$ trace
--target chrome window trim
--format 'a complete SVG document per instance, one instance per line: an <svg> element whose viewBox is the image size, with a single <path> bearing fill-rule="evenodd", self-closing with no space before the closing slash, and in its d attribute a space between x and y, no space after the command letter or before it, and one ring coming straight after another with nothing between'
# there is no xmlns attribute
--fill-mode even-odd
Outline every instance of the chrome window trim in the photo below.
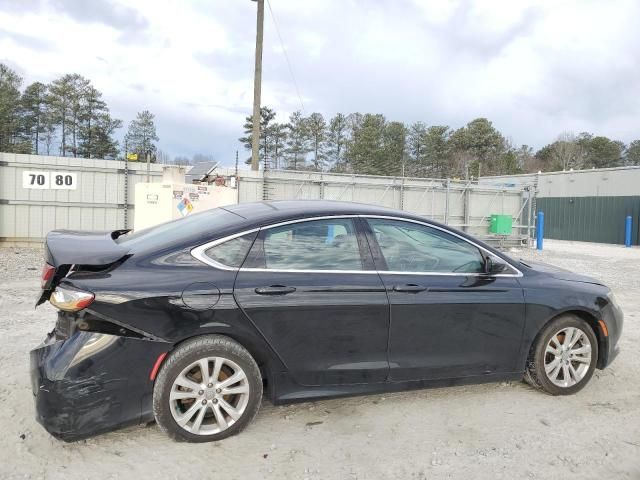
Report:
<svg viewBox="0 0 640 480"><path fill-rule="evenodd" d="M470 277L480 277L487 275L483 273L466 273L444 272L412 272L376 270L313 270L307 269L303 270L289 269L277 269L255 268L241 268L242 272L280 273L329 273L334 274L338 273L347 274L380 274L403 275L451 276ZM516 277L519 275L511 274L494 274L490 277Z"/></svg>
<svg viewBox="0 0 640 480"><path fill-rule="evenodd" d="M223 264L212 259L205 254L205 251L218 245L242 236L259 231L259 228L255 228L221 238L201 245L190 250L190 252L193 257L198 260L217 269L229 271L238 271L240 267L233 267Z"/></svg>
<svg viewBox="0 0 640 480"><path fill-rule="evenodd" d="M402 221L413 223L436 229L448 234L456 237L472 245L493 258L498 258L501 262L505 263L517 273L505 273L492 275L492 277L522 277L523 275L521 271L509 262L496 255L480 245L456 233L444 228L425 222L420 221L413 219L391 216L379 215L360 215L360 217L365 219L370 218L375 218ZM422 275L436 275L440 274L451 275L474 276L484 276L484 273L467 274L432 272L408 272L386 271L381 270L380 273L403 274L410 274L414 273Z"/></svg>
<svg viewBox="0 0 640 480"><path fill-rule="evenodd" d="M504 273L492 275L490 277L510 277L517 278L523 276L522 272L512 264L472 241L451 231L428 222L408 218L386 215L340 214L338 215L328 215L313 217L308 217L285 221L247 230L212 241L193 248L190 253L193 257L202 262L220 270L233 271L273 273L315 273L368 274L415 275L444 276L455 276L470 277L487 276L483 273L430 272L411 272L380 270L330 270L296 269L238 268L225 265L209 258L203 253L208 249L225 242L244 235L285 225L309 221L345 218L360 218L364 219L373 218L386 219L413 223L436 229L465 241L494 258L498 259L506 264L517 273Z"/></svg>
<svg viewBox="0 0 640 480"><path fill-rule="evenodd" d="M341 274L378 274L378 271L374 270L325 270L303 269L278 269L256 268L242 268L241 271L244 272L251 272L274 273L299 273L303 274L310 273L318 273Z"/></svg>
<svg viewBox="0 0 640 480"><path fill-rule="evenodd" d="M333 219L348 218L350 219L355 218L359 218L361 215L349 214L345 215L341 214L342 215L334 215L314 217L309 217L291 220L286 221L261 227L260 230L265 230L282 226L290 224L299 223L307 221L311 221Z"/></svg>

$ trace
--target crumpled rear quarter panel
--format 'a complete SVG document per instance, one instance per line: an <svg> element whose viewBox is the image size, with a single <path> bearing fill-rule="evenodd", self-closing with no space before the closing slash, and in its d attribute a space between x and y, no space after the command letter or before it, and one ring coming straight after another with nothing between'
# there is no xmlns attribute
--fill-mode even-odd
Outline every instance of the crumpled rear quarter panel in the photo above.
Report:
<svg viewBox="0 0 640 480"><path fill-rule="evenodd" d="M67 340L57 340L51 335L38 347L30 352L32 385L36 403L37 419L49 433L66 441L73 441L152 418L151 410L153 383L149 378L152 367L159 354L170 349L169 343L90 332L77 331Z"/></svg>

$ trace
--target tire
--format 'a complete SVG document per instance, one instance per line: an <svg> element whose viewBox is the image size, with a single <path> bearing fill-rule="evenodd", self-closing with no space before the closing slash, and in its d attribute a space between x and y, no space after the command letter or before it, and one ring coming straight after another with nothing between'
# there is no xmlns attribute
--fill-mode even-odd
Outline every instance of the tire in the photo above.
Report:
<svg viewBox="0 0 640 480"><path fill-rule="evenodd" d="M576 393L586 386L592 376L596 366L598 355L598 344L596 335L590 325L582 319L574 315L565 314L549 322L538 335L531 348L524 377L529 384L552 395L568 395Z"/></svg>
<svg viewBox="0 0 640 480"><path fill-rule="evenodd" d="M207 442L220 440L238 433L250 423L259 410L263 391L262 380L258 365L246 349L228 337L213 335L199 337L185 342L177 347L164 362L155 382L153 396L153 411L157 423L164 432L174 440L192 442ZM209 383L205 383L205 375L210 376Z"/></svg>

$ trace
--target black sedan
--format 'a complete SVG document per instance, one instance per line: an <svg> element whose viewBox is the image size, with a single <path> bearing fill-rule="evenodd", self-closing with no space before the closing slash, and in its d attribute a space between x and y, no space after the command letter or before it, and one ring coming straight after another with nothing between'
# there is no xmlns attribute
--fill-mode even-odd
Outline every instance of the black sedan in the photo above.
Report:
<svg viewBox="0 0 640 480"><path fill-rule="evenodd" d="M51 434L64 440L75 440L127 425L154 420L172 438L196 442L218 440L241 431L257 413L264 393L274 403L463 383L524 379L535 387L554 395L573 394L585 386L596 368L605 368L615 356L624 318L611 291L596 280L551 267L517 261L460 231L404 212L353 203L317 201L279 201L236 205L215 209L137 232L118 231L106 233L53 231L47 237L40 303L48 301L59 310L55 328L31 354L31 372L38 419Z"/></svg>

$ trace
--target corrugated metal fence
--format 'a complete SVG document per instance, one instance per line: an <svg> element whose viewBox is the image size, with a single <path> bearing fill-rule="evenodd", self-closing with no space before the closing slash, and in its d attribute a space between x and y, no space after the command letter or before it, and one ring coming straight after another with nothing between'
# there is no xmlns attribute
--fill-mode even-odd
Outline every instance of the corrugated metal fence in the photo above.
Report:
<svg viewBox="0 0 640 480"><path fill-rule="evenodd" d="M402 210L430 218L466 231L474 235L487 239L493 239L487 234L491 214L511 215L514 221L514 234L509 238L493 238L502 242L521 243L528 238L528 231L533 229L533 222L531 205L535 190L527 185L508 187L480 186L470 182L448 180L319 173L319 172L281 171L258 172L243 171L238 174L239 202L260 200L297 199L318 199L351 201L379 205Z"/></svg>
<svg viewBox="0 0 640 480"><path fill-rule="evenodd" d="M237 181L239 202L285 199L323 199L349 201L380 205L415 213L459 228L486 239L497 240L504 245L524 242L532 225L530 193L528 186L510 187L479 186L475 184L449 180L350 175L295 171L274 171L264 172L239 171ZM111 230L133 226L134 188L136 183L146 181L146 164L105 160L11 154L0 153L0 241L6 245L42 241L47 232L54 229ZM491 214L508 214L514 219L514 234L509 237L492 237L487 234ZM161 181L163 165L152 164L150 175L151 181ZM230 169L219 173L230 175L236 174Z"/></svg>
<svg viewBox="0 0 640 480"><path fill-rule="evenodd" d="M133 225L134 187L136 183L146 181L146 164L94 159L13 154L0 153L0 242L7 244L19 244L27 242L41 242L48 231L55 229L112 230ZM162 176L162 165L151 165L151 179L157 182Z"/></svg>

